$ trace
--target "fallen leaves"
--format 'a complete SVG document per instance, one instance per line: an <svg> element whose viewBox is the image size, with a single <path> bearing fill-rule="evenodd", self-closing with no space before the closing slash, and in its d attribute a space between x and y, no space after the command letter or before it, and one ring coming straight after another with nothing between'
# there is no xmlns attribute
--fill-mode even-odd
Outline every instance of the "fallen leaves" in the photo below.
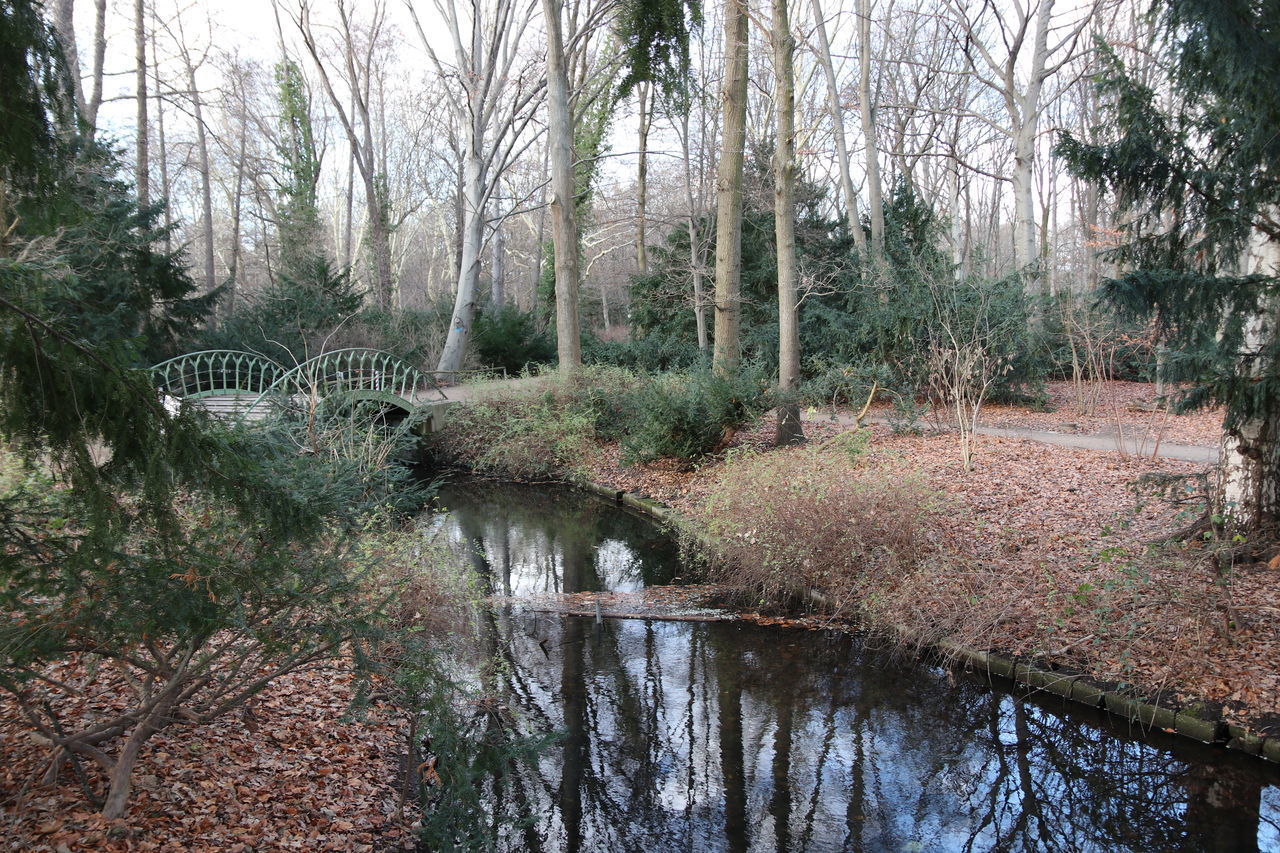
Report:
<svg viewBox="0 0 1280 853"><path fill-rule="evenodd" d="M910 603L902 615L922 629L955 625L960 643L1026 657L1046 657L1109 681L1133 685L1142 692L1225 703L1225 718L1280 733L1280 610L1273 606L1280 554L1265 563L1238 565L1226 583L1203 561L1139 562L1147 541L1184 526L1172 507L1152 499L1138 502L1133 483L1144 473L1188 474L1198 469L1191 463L1053 446L1028 440L979 436L975 471L962 471L954 435L896 436L877 423L871 447L860 464L921 474L956 507L950 515L951 532L971 542L979 559L973 569L900 592ZM1215 447L1221 434L1221 411L1151 416L1141 405L1155 396L1151 386L1139 383L1108 383L1092 416L1071 411L1071 383L1048 383L1054 412L1034 412L1011 406L989 406L983 424L1061 431L1066 420L1075 433L1121 433L1165 441ZM667 464L623 468L614 448L605 447L587 464L588 477L611 487L641 493L687 512L695 507L724 459L710 460L698 469ZM740 446L765 450L771 443L773 424L768 419L735 439ZM602 601L603 613L630 611L650 617L662 609L652 592L646 603ZM804 425L811 442L822 442L843 428L817 419ZM566 610L590 615L590 607L581 603ZM967 626L955 614L975 614Z"/></svg>
<svg viewBox="0 0 1280 853"><path fill-rule="evenodd" d="M353 693L350 674L328 666L281 677L254 700L252 715L259 731L253 733L239 714L227 715L207 725L179 726L156 735L138 763L132 805L125 820L110 823L85 807L84 795L70 770L65 770L54 788L36 785L47 759L47 749L25 737L10 700L0 697L0 813L0 850L52 853L59 851L191 851L195 853L262 853L266 851L386 851L412 848L411 811L401 809L396 782L396 755L403 752L403 726L389 707L375 706L359 721L347 718ZM87 683L85 670L68 663L62 674L72 686Z"/></svg>

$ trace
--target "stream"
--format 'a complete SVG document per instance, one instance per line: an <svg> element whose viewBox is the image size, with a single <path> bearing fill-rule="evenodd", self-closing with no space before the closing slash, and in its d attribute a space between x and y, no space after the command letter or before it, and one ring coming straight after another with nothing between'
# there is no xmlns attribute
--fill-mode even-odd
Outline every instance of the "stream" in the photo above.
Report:
<svg viewBox="0 0 1280 853"><path fill-rule="evenodd" d="M1135 726L1049 695L1028 697L1007 684L921 662L891 657L851 634L726 622L682 622L566 617L514 607L495 608L491 630L507 662L502 674L509 701L527 718L561 734L512 792L536 819L503 835L501 849L564 851L1157 851L1280 851L1280 769L1256 759ZM654 522L594 496L547 487L460 483L441 491L440 532L469 553L487 588L501 596L624 590L682 580L677 548Z"/></svg>

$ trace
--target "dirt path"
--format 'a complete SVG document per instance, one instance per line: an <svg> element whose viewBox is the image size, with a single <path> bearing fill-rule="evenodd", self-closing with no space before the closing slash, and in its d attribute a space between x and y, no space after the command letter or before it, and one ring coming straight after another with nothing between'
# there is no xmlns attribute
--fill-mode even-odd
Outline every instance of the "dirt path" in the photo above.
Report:
<svg viewBox="0 0 1280 853"><path fill-rule="evenodd" d="M1114 434L1071 434L1031 428L978 426L977 433L981 435L1020 439L1058 446L1089 450L1118 452L1137 457L1174 459L1206 464L1216 463L1219 454L1217 448L1198 445L1161 442L1157 447L1149 437L1122 436ZM831 414L822 412L804 412L801 417L806 421L820 423L832 423ZM853 415L840 413L834 421L851 430L857 423ZM888 424L887 418L873 414L863 419L864 423Z"/></svg>

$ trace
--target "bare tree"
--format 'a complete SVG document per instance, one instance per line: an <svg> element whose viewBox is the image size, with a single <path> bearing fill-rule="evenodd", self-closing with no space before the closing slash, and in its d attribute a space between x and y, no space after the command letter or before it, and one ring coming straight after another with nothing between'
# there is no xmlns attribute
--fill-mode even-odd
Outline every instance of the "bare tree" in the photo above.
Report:
<svg viewBox="0 0 1280 853"><path fill-rule="evenodd" d="M842 104L824 15L820 0L810 0L814 18L815 56L823 73L827 96L827 109L831 121L836 160L845 210L846 225L858 248L863 251L866 247L866 241L862 226L858 198L852 180L848 147L845 133Z"/></svg>
<svg viewBox="0 0 1280 853"><path fill-rule="evenodd" d="M642 82L637 88L637 99L639 111L637 182L636 191L636 235L635 240L637 273L642 276L648 273L647 244L646 246L648 142L652 121L652 111L650 107L650 83Z"/></svg>
<svg viewBox="0 0 1280 853"><path fill-rule="evenodd" d="M197 167L200 177L201 255L206 291L213 291L216 287L214 230L208 133L205 121L204 102L197 79L197 70L208 59L208 51L202 52L199 58L193 58L194 51L188 42L182 12L178 11L172 24L166 25L181 57L186 85L186 97L190 105L196 138L197 154Z"/></svg>
<svg viewBox="0 0 1280 853"><path fill-rule="evenodd" d="M374 264L376 301L383 307L391 307L394 301L395 283L391 259L389 216L385 194L380 186L379 147L375 145L370 83L373 71L374 54L386 29L386 8L383 0L360 6L367 22L365 30L359 33L353 23L347 0L337 0L338 23L334 28L340 72L347 86L348 99L343 99L334 84L334 78L326 64L326 52L317 39L317 28L313 23L309 0L301 0L293 21L312 60L324 89L345 133L351 156L359 173L364 191L368 232Z"/></svg>
<svg viewBox="0 0 1280 853"><path fill-rule="evenodd" d="M1013 191L1015 236L1013 243L1015 264L1023 269L1037 260L1033 170L1040 117L1047 103L1061 92L1045 93L1045 83L1074 58L1082 34L1097 4L1073 10L1073 20L1065 24L1053 21L1054 0L1039 0L1027 6L1020 2L1002 8L990 3L973 4L950 0L949 9L963 39L964 53L973 76L1000 97L1009 122L1002 126L987 118L1013 145L1013 165L1009 178Z"/></svg>
<svg viewBox="0 0 1280 853"><path fill-rule="evenodd" d="M148 112L146 0L134 0L135 53L136 121L137 128L136 142L135 180L139 206L146 209L150 204L149 169L149 129Z"/></svg>
<svg viewBox="0 0 1280 853"><path fill-rule="evenodd" d="M547 74L548 142L551 170L551 198L550 207L555 255L555 285L557 350L560 373L567 376L581 365L578 295L580 276L574 164L573 123L569 97L569 85L561 17L563 8L563 0L541 0L547 33Z"/></svg>
<svg viewBox="0 0 1280 853"><path fill-rule="evenodd" d="M531 145L535 136L531 125L545 82L533 76L521 53L521 44L535 10L531 0L495 0L491 3L460 4L454 0L438 0L436 7L448 31L453 51L452 64L438 56L412 4L408 6L423 47L438 74L452 83L447 92L448 104L457 121L463 125L460 201L461 240L454 308L447 337L437 370L448 375L459 371L463 363L478 296L481 258L486 226L486 212L506 171Z"/></svg>
<svg viewBox="0 0 1280 853"><path fill-rule="evenodd" d="M876 104L872 97L871 82L871 56L872 52L870 0L857 0L859 73L858 78L859 106L864 140L872 254L877 257L882 256L884 249L883 187L880 174L879 151L876 135Z"/></svg>

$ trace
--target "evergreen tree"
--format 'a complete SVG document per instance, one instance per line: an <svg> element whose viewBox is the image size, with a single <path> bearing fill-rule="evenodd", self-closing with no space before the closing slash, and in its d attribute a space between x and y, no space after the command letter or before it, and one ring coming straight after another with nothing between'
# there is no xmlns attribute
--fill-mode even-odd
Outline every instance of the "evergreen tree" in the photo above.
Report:
<svg viewBox="0 0 1280 853"><path fill-rule="evenodd" d="M280 112L278 153L280 165L280 200L277 225L280 242L280 268L294 277L307 271L321 255L321 233L317 197L317 184L320 176L321 158L317 152L310 112L310 100L301 71L296 63L287 58L276 65L275 72Z"/></svg>
<svg viewBox="0 0 1280 853"><path fill-rule="evenodd" d="M1138 81L1112 52L1099 45L1106 66L1098 84L1106 105L1105 128L1115 129L1111 141L1088 146L1066 133L1057 149L1075 173L1113 192L1125 216L1126 243L1110 254L1127 272L1103 284L1103 296L1129 315L1155 319L1162 337L1180 353L1169 361L1172 377L1197 383L1182 402L1186 407L1215 403L1225 406L1223 469L1217 496L1218 512L1247 528L1274 528L1280 514L1280 331L1277 327L1277 259L1280 255L1280 66L1280 3L1249 0L1173 0L1153 7L1164 44L1154 54L1171 91L1159 93Z"/></svg>
<svg viewBox="0 0 1280 853"><path fill-rule="evenodd" d="M624 75L618 86L617 98L625 98L640 82L654 82L664 95L670 96L684 90L690 61L689 40L691 33L700 26L702 9L701 0L623 0L619 7L616 29L623 51Z"/></svg>
<svg viewBox="0 0 1280 853"><path fill-rule="evenodd" d="M9 693L27 724L49 743L52 774L69 762L91 761L105 778L98 802L107 818L119 818L127 808L132 770L144 744L156 732L180 719L208 720L237 707L279 675L327 656L369 628L367 598L331 540L318 537L337 518L355 519L367 493L352 471L360 467L333 454L304 458L267 435L222 430L192 409L171 416L159 402L147 365L192 330L208 311L212 297L198 297L179 257L160 250L155 208L138 208L111 153L67 133L78 125L56 39L33 0L0 0L0 102L0 395L0 689ZM67 692L50 671L77 654L112 663L115 675L86 682L84 688L109 692L96 719L67 713ZM120 678L140 687L131 693Z"/></svg>

